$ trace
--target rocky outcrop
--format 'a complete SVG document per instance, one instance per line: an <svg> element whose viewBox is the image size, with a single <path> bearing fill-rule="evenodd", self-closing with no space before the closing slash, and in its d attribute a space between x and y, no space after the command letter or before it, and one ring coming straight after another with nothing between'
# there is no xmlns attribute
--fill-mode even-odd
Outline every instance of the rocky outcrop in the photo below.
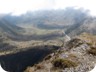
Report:
<svg viewBox="0 0 96 72"><path fill-rule="evenodd" d="M96 55L91 54L87 51L89 50L93 47L88 44L87 43L87 42L78 38L75 38L71 40L66 43L66 45L55 52L51 54L46 57L45 58L43 61L37 64L32 67L26 67L28 68L24 71L27 72L87 72L91 70L92 70L92 67L93 69L96 62ZM96 50L96 47L95 48Z"/></svg>

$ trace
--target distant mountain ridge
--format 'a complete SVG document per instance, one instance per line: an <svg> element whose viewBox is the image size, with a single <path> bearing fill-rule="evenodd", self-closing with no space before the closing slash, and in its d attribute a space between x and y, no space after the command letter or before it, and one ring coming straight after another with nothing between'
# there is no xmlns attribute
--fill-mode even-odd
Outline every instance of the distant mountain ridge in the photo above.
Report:
<svg viewBox="0 0 96 72"><path fill-rule="evenodd" d="M50 30L57 29L61 30L61 29L65 30L65 33L71 36L73 36L78 35L84 32L93 33L91 34L96 34L96 23L95 25L96 21L96 17L93 17L89 15L87 10L80 9L70 8L71 7L67 8L64 10L50 10L40 11L32 12L28 12L25 14L23 14L19 16L13 16L9 14L4 16L4 18L1 23L6 23L2 26L1 25L0 27L4 28L4 26L8 26L9 27L5 28L5 30L8 32L9 31L10 33L14 33L16 34L14 35L19 34L17 33L21 31L22 34L22 32L21 28L14 25L19 25L17 26L21 25L22 26L27 25L25 26L29 25L29 26L34 28L41 29ZM10 25L10 21L11 23L11 28L8 25ZM8 29L7 31L6 29ZM30 29L29 31L31 31Z"/></svg>
<svg viewBox="0 0 96 72"><path fill-rule="evenodd" d="M70 33L67 32L67 34L71 35L69 36L74 36L75 34L75 36L83 33L84 32L85 32L96 35L96 27L95 29L96 25L96 18L90 18L86 19L82 24L79 25L81 26L75 27L75 25L73 25L74 29L72 30L71 28L66 31L70 31L68 32Z"/></svg>
<svg viewBox="0 0 96 72"><path fill-rule="evenodd" d="M25 24L30 24L39 28L49 29L53 29L56 28L54 29L58 28L61 29L62 27L62 29L67 27L71 27L69 26L83 22L87 17L88 19L88 15L86 10L79 9L69 8L71 7L67 8L64 10L49 10L41 11L31 12L27 12L27 13L20 16L13 16L7 15L6 14L5 19L11 22L15 21L13 22L16 22L12 24L19 24L17 25L22 24L24 25Z"/></svg>
<svg viewBox="0 0 96 72"><path fill-rule="evenodd" d="M11 37L15 36L15 37L19 35L23 35L21 34L23 31L23 29L22 28L17 26L13 24L9 21L5 20L7 19L1 18L0 21L0 35L2 35L6 37Z"/></svg>

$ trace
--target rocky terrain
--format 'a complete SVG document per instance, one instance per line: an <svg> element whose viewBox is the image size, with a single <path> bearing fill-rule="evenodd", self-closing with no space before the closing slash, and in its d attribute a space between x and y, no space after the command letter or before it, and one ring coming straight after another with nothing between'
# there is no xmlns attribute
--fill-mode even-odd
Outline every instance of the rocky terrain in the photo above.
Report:
<svg viewBox="0 0 96 72"><path fill-rule="evenodd" d="M95 37L91 35L90 36L86 33L85 33L81 35L75 38L74 38L66 43L64 47L59 48L58 50L53 53L52 53L43 59L43 61L37 64L36 64L32 67L29 66L24 72L88 72L93 69L95 64L96 64L96 46L95 46L96 44L94 44L90 42L93 41L95 43L96 43L96 41L91 39L93 38L95 39L96 37ZM88 42L86 38L87 38L91 41ZM81 38L83 39L80 39Z"/></svg>
<svg viewBox="0 0 96 72"><path fill-rule="evenodd" d="M87 72L91 70L96 62L96 18L89 15L86 10L70 8L70 7L63 10L56 10L44 11L28 12L25 14L18 16L13 16L9 14L1 15L0 16L0 62L2 67L6 70L10 72ZM66 41L66 37L70 39Z"/></svg>

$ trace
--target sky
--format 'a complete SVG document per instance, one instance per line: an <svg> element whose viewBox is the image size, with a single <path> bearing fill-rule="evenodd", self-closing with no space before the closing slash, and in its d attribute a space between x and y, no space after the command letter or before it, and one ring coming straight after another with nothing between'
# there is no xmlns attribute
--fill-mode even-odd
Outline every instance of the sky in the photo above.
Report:
<svg viewBox="0 0 96 72"><path fill-rule="evenodd" d="M70 6L78 8L82 8L90 10L91 15L95 15L96 17L96 8L95 10L96 4L96 0L0 0L0 14L3 13L12 13L14 15L19 15L27 12L28 11L44 10L57 9L65 9L67 7L72 7Z"/></svg>

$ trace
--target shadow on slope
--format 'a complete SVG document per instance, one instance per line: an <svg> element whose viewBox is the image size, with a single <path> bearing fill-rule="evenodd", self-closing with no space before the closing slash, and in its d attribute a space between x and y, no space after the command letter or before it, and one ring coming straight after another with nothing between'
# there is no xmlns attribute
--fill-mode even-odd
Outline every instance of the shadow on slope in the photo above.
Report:
<svg viewBox="0 0 96 72"><path fill-rule="evenodd" d="M6 70L10 72L22 72L27 68L25 67L32 66L37 63L43 60L44 57L49 54L53 52L59 48L60 47L54 46L37 46L35 47L34 47L28 50L25 50L21 52L19 52L15 54L3 55L5 56L0 56L0 60L2 67Z"/></svg>

